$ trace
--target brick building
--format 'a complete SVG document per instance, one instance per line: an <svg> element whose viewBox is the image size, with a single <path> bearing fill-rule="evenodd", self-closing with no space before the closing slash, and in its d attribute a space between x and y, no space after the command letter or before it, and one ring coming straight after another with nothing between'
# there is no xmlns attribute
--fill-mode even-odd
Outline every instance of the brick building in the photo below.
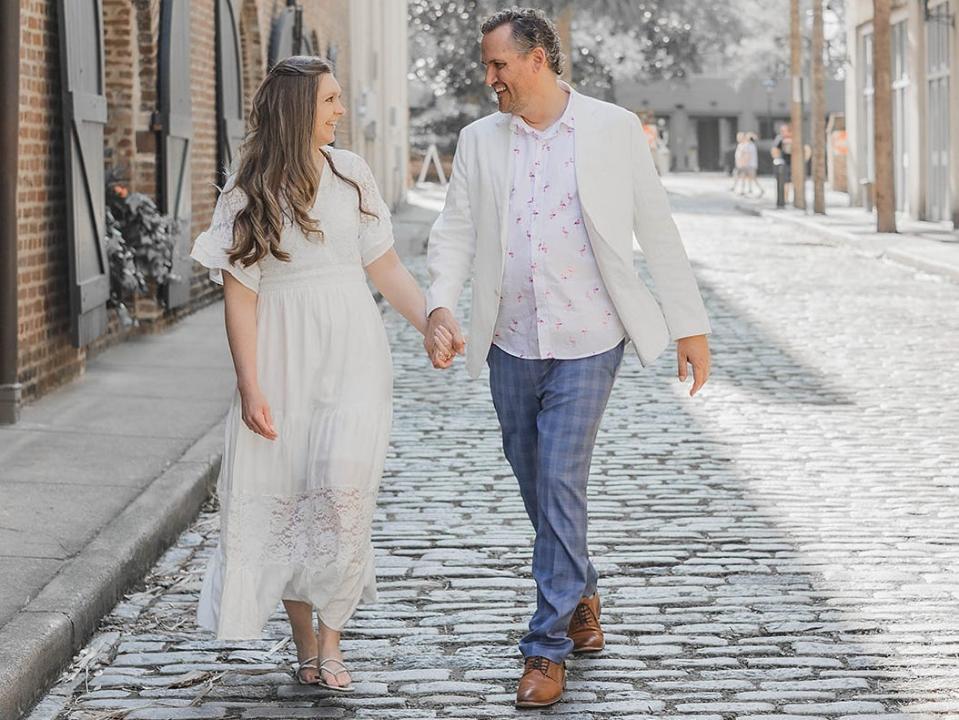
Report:
<svg viewBox="0 0 959 720"><path fill-rule="evenodd" d="M21 405L82 373L88 357L132 334L155 331L218 296L219 291L187 257L192 239L209 223L215 202L218 169L229 163L239 143L253 93L270 63L298 51L331 57L344 90L349 122L341 123L337 144L360 153L370 162L385 198L395 206L405 195L408 158L406 80L406 0L311 0L298 4L285 0L21 0L1 3L0 18L0 139L5 149L0 166L0 422L16 422ZM148 300L139 326L125 326L107 300L109 275L103 233L105 172L119 169L129 190L150 195L162 210L182 220L177 252L181 282L170 285L167 309Z"/></svg>

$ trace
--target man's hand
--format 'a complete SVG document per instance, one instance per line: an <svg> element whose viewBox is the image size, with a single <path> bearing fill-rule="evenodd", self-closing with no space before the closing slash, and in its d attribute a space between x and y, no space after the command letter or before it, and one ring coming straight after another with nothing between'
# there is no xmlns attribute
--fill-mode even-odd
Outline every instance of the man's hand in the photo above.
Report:
<svg viewBox="0 0 959 720"><path fill-rule="evenodd" d="M707 381L710 370L710 352L706 335L696 335L679 339L677 343L678 377L681 382L685 382L688 375L688 365L692 364L694 382L689 394L692 398Z"/></svg>
<svg viewBox="0 0 959 720"><path fill-rule="evenodd" d="M441 369L449 368L452 364L456 354L465 354L465 342L458 323L449 309L440 307L435 309L429 316L427 330L424 337L424 348L429 355L434 368ZM445 336L444 330L448 332L451 337L450 346L453 353L436 353L437 347L436 338Z"/></svg>

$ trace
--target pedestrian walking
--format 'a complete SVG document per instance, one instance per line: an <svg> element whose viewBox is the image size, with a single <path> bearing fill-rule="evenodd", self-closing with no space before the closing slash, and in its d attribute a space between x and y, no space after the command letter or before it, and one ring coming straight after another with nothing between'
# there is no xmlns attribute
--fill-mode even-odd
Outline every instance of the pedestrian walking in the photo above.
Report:
<svg viewBox="0 0 959 720"><path fill-rule="evenodd" d="M737 144L734 152L733 183L729 192L737 192L737 187L740 195L744 194L744 190L747 180L748 146L747 133L743 132L738 132L736 136Z"/></svg>
<svg viewBox="0 0 959 720"><path fill-rule="evenodd" d="M645 366L676 340L679 379L684 380L692 363L695 395L709 376L708 318L638 117L625 109L582 95L560 80L564 62L555 25L538 9L516 8L497 12L483 24L481 45L486 84L496 95L499 111L466 126L459 135L445 207L431 230L428 248L430 330L446 326L459 347L462 334L453 313L467 278L473 277L467 370L474 379L488 364L492 399L501 427L505 454L514 472L535 535L532 570L537 589L537 607L519 647L525 662L514 700L519 707L542 707L560 701L565 687L565 661L571 652L594 653L604 649L598 574L588 554L586 490L594 442L628 339ZM632 240L635 231L661 299L661 308L634 269ZM451 361L434 361L434 365L447 368Z"/></svg>
<svg viewBox="0 0 959 720"><path fill-rule="evenodd" d="M385 328L366 281L367 277L413 326L426 331L425 297L395 253L389 213L366 161L351 152L330 147L345 109L330 63L318 58L295 55L274 65L256 92L238 168L218 198L211 227L197 238L191 256L209 269L211 278L224 286L226 328L237 377L237 388L226 420L225 447L218 483L221 527L219 545L206 570L198 607L198 622L221 639L256 639L281 599L286 608L298 657L295 680L341 693L353 690L340 648L340 633L359 603L376 597L371 523L391 427L392 366ZM429 342L438 359L450 354L449 334L440 333Z"/></svg>
<svg viewBox="0 0 959 720"><path fill-rule="evenodd" d="M791 128L788 123L783 123L773 142L770 152L773 159L774 166L777 166L777 172L783 173L784 193L785 202L790 202L792 185L791 178L792 146L792 137Z"/></svg>
<svg viewBox="0 0 959 720"><path fill-rule="evenodd" d="M758 148L756 143L757 137L754 132L747 132L745 135L745 145L744 154L745 158L744 173L745 195L753 195L753 187L757 191L757 195L760 199L764 195L764 191L758 181L758 167L759 163Z"/></svg>

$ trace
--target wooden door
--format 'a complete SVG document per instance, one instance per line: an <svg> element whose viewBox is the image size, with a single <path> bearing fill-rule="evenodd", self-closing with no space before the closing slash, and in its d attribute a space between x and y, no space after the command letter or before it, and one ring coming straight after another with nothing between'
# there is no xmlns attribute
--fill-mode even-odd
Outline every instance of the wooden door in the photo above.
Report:
<svg viewBox="0 0 959 720"><path fill-rule="evenodd" d="M77 347L84 347L104 333L107 327L106 303L109 298L109 266L105 240L104 131L107 116L103 56L102 6L100 0L58 0L64 145L66 208L66 243L68 256L72 343Z"/></svg>
<svg viewBox="0 0 959 720"><path fill-rule="evenodd" d="M216 16L217 30L216 39L217 73L218 141L221 186L231 170L235 170L234 164L245 130L243 103L243 71L239 27L239 0L216 0Z"/></svg>
<svg viewBox="0 0 959 720"><path fill-rule="evenodd" d="M176 241L173 263L173 276L166 288L166 302L171 309L180 306L189 301L192 264L189 255L191 248L191 149L193 132L190 78L191 47L190 38L190 0L162 0L161 13L159 60L159 88L161 125L160 150L160 203L163 212L174 217L177 222Z"/></svg>

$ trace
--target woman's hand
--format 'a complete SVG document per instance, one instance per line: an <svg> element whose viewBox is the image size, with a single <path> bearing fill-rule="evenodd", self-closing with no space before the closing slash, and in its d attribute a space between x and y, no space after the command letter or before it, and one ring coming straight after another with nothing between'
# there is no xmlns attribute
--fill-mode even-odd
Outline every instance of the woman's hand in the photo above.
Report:
<svg viewBox="0 0 959 720"><path fill-rule="evenodd" d="M456 354L464 355L466 342L462 335L458 324L453 314L448 308L438 307L428 316L426 332L424 334L424 347L435 369L446 369L450 367ZM446 338L446 342L450 347L444 352L434 352L436 339L439 337Z"/></svg>
<svg viewBox="0 0 959 720"><path fill-rule="evenodd" d="M241 389L242 419L246 426L253 432L270 440L275 440L278 436L274 426L269 406L265 397L258 387L245 390Z"/></svg>
<svg viewBox="0 0 959 720"><path fill-rule="evenodd" d="M431 360L435 366L442 366L452 361L454 355L453 344L454 340L452 332L444 326L437 326L432 337L432 343L425 343L427 346L432 345L428 349Z"/></svg>

